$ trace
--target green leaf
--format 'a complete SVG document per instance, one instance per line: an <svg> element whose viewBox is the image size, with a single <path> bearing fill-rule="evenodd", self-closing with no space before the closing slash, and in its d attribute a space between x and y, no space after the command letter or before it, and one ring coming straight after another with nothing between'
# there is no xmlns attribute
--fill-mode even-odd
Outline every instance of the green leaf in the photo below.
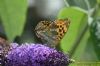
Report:
<svg viewBox="0 0 100 66"><path fill-rule="evenodd" d="M86 10L88 10L92 8L94 8L94 7L96 4L97 3L96 0L66 0L70 6L76 6Z"/></svg>
<svg viewBox="0 0 100 66"><path fill-rule="evenodd" d="M94 40L91 40L90 35L90 33L88 29L85 34L80 42L80 43L76 49L76 51L74 53L72 58L76 60L76 62L82 62L85 61L83 62L89 61L87 62L91 61L95 61L98 60L97 55L96 57L96 53L93 46L93 42L92 41Z"/></svg>
<svg viewBox="0 0 100 66"><path fill-rule="evenodd" d="M98 1L96 2L100 4L100 0L96 0Z"/></svg>
<svg viewBox="0 0 100 66"><path fill-rule="evenodd" d="M85 0L66 0L69 4L71 6L77 6L84 9L88 9L87 4L86 6Z"/></svg>
<svg viewBox="0 0 100 66"><path fill-rule="evenodd" d="M97 56L100 61L100 50L99 52L100 48L100 37L99 39L100 35L100 26L99 28L100 22L100 17L97 17L96 20L95 18L91 24L90 29L91 37L92 41L91 39L92 42L91 42L95 50Z"/></svg>
<svg viewBox="0 0 100 66"><path fill-rule="evenodd" d="M67 7L69 8L64 8L59 12L58 19L62 19L69 18L71 22L70 25L69 29L67 33L63 39L62 39L61 43L61 47L63 51L63 52L67 52L73 49L72 47L73 47L76 42L78 37L79 37L79 33L80 33L84 26L87 22L87 16L86 12L79 8L75 7Z"/></svg>
<svg viewBox="0 0 100 66"><path fill-rule="evenodd" d="M80 44L77 48L77 49L74 54L72 58L75 59L75 62L69 65L72 66L78 66L76 65L82 66L87 65L88 66L92 66L90 65L96 66L99 60L96 54L94 46L93 41L90 36L89 31L88 29L83 38L84 39L82 39ZM99 63L98 65L100 65Z"/></svg>
<svg viewBox="0 0 100 66"><path fill-rule="evenodd" d="M24 26L25 22L27 7L27 0L0 0L0 14L3 25L7 36L9 40L9 41L13 41L16 36L20 36L23 31Z"/></svg>
<svg viewBox="0 0 100 66"><path fill-rule="evenodd" d="M80 42L80 43L77 47L74 53L72 58L78 61L78 59L79 61L81 57L86 48L87 43L89 36L89 30L87 30L85 34Z"/></svg>

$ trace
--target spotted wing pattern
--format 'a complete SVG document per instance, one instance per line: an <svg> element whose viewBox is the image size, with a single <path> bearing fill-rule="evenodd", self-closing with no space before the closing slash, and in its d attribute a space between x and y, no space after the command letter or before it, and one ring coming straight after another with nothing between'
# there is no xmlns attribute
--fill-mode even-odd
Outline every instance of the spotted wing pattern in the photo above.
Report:
<svg viewBox="0 0 100 66"><path fill-rule="evenodd" d="M40 37L42 41L50 46L56 47L55 46L60 43L61 39L63 38L65 34L68 30L70 23L71 22L67 19L62 20L64 19L58 19L54 21L42 21L38 23L35 29L36 34L39 39Z"/></svg>

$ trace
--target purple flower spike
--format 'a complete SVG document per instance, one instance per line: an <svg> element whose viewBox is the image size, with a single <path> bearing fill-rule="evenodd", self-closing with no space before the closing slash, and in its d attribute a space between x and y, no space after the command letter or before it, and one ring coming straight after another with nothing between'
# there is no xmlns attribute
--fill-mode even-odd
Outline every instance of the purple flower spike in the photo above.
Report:
<svg viewBox="0 0 100 66"><path fill-rule="evenodd" d="M68 66L69 62L69 57L61 52L57 51L57 50L40 44L24 44L10 51L9 52L7 58L8 59L6 65L7 66Z"/></svg>

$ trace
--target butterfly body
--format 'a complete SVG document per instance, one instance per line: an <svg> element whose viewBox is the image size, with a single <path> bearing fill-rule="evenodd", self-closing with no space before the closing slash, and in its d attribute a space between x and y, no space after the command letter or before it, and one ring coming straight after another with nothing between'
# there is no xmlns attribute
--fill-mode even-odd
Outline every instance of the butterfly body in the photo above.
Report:
<svg viewBox="0 0 100 66"><path fill-rule="evenodd" d="M41 38L42 41L47 44L54 47L55 46L58 44L59 44L59 43L67 31L69 26L70 22L68 19L62 20L64 19L57 19L59 20L51 21L42 21L38 23L35 29L37 37L40 38Z"/></svg>

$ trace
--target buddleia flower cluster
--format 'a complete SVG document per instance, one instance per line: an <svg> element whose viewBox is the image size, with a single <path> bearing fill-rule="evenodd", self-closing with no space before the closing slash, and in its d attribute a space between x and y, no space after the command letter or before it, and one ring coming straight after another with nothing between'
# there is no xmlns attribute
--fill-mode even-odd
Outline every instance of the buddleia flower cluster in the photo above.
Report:
<svg viewBox="0 0 100 66"><path fill-rule="evenodd" d="M56 50L57 49L51 48L50 47L40 44L26 43L19 46L17 43L12 43L11 48L12 50L9 51L7 55L6 60L5 66L68 66L70 62L70 60L67 54L66 56L65 54L61 52Z"/></svg>

